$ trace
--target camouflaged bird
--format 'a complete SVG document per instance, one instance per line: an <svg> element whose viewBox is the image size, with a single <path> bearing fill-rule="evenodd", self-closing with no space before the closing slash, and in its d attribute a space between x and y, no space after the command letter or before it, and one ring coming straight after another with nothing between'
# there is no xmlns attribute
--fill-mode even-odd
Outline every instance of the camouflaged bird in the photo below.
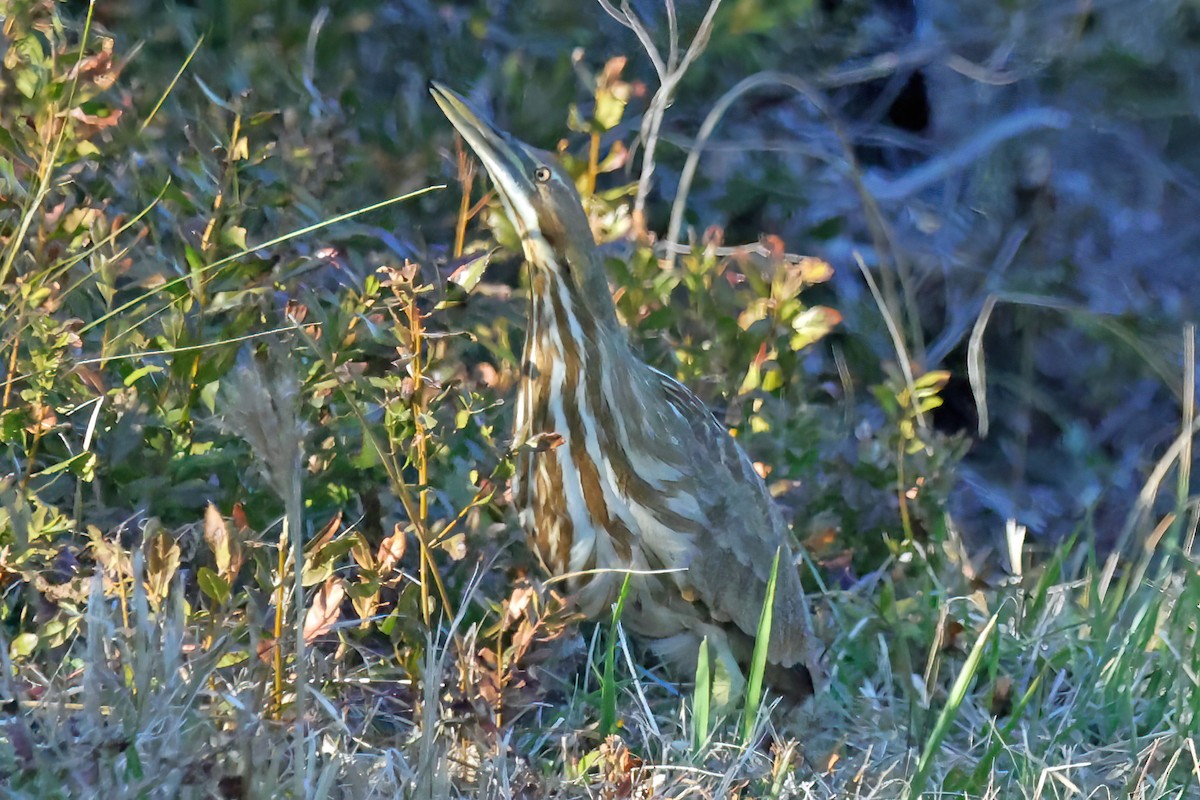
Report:
<svg viewBox="0 0 1200 800"><path fill-rule="evenodd" d="M519 447L512 493L534 550L550 573L569 577L568 584L582 612L597 619L615 602L627 572L635 571L621 621L683 678L693 675L701 641L707 636L718 673L729 674L728 703L742 692L774 555L781 550L766 678L775 689L798 699L812 694L819 675L816 645L788 528L745 452L694 394L677 381L639 360L618 320L601 258L576 188L551 154L529 147L486 123L458 95L434 83L430 92L482 162L521 241L530 272L531 302L516 409L515 444L557 434L561 444L552 448Z"/></svg>

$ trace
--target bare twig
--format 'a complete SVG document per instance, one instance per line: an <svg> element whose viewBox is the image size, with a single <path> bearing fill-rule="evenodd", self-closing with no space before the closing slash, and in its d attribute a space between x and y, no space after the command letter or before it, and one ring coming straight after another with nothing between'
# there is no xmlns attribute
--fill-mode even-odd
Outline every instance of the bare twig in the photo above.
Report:
<svg viewBox="0 0 1200 800"><path fill-rule="evenodd" d="M719 98L705 119L696 137L696 144L689 153L680 176L679 186L674 200L666 238L666 245L673 252L678 243L688 195L705 145L728 110L737 99L759 87L771 85L783 85L791 88L806 98L827 118L833 119L821 94L806 82L795 76L772 72L763 72L751 76L741 81Z"/></svg>
<svg viewBox="0 0 1200 800"><path fill-rule="evenodd" d="M634 220L639 229L644 231L644 211L655 167L655 155L664 116L676 89L686 72L704 50L711 36L715 16L722 0L712 0L691 41L681 58L679 54L679 36L677 15L673 0L666 0L668 24L668 52L665 60L646 26L634 11L628 0L622 0L619 10L608 0L597 0L608 14L635 33L654 66L660 84L651 101L642 121L640 138L644 148L641 171L634 203Z"/></svg>
<svg viewBox="0 0 1200 800"><path fill-rule="evenodd" d="M876 303L892 341L897 358L897 362L905 381L905 385L911 396L916 397L915 378L912 369L912 360L898 325L893 316L867 266L859 253L855 251L854 258ZM914 404L917 422L922 431L928 431L928 426L924 414L916 404Z"/></svg>
<svg viewBox="0 0 1200 800"><path fill-rule="evenodd" d="M1039 129L1065 129L1070 123L1070 116L1061 110L1046 108L1035 108L1021 111L1002 118L991 126L947 153L933 158L896 180L887 180L875 175L867 177L864 182L876 200L884 202L902 201L932 184L966 167L1002 142Z"/></svg>

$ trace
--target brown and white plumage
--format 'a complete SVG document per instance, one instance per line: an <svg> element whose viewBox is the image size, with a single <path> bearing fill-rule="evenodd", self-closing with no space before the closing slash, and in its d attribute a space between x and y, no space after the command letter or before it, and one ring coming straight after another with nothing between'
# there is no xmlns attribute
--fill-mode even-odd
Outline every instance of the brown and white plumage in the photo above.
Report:
<svg viewBox="0 0 1200 800"><path fill-rule="evenodd" d="M562 437L557 448L519 448L513 485L515 501L535 551L551 574L565 575L582 611L599 618L616 599L626 571L636 570L622 620L669 663L684 672L694 667L700 641L706 636L737 690L750 656L774 555L781 550L768 659L776 688L794 696L811 695L818 672L816 646L788 528L744 451L691 391L638 359L617 319L601 260L576 190L550 154L530 148L486 124L455 94L435 85L433 96L487 167L509 217L519 233L531 272L531 303L516 412L515 441L518 445L550 432Z"/></svg>

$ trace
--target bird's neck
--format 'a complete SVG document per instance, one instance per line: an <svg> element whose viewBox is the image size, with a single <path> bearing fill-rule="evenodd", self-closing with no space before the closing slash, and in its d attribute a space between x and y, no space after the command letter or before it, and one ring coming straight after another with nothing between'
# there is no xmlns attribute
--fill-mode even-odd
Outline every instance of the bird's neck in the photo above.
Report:
<svg viewBox="0 0 1200 800"><path fill-rule="evenodd" d="M556 401L572 404L586 393L595 394L600 379L612 361L627 348L624 332L617 322L612 300L605 280L586 297L582 285L563 272L534 268L531 275L529 316L523 357L517 425L518 432L528 436L555 429L556 423L548 418Z"/></svg>
<svg viewBox="0 0 1200 800"><path fill-rule="evenodd" d="M596 359L595 351L601 339L619 331L610 331L609 319L596 313L597 306L610 312L610 318L615 322L612 301L606 284L601 296L587 296L580 285L564 274L537 269L531 277L531 297L526 346L527 360L546 370L555 359L560 359L572 367L582 367L588 360L589 353Z"/></svg>

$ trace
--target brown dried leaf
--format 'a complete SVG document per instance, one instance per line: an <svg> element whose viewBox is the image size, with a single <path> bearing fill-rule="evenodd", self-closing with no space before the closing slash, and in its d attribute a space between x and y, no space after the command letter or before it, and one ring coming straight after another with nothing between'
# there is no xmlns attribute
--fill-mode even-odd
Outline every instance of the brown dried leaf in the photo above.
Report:
<svg viewBox="0 0 1200 800"><path fill-rule="evenodd" d="M340 606L347 592L344 579L334 577L328 579L314 597L306 613L302 636L307 644L329 632L337 622L341 614Z"/></svg>
<svg viewBox="0 0 1200 800"><path fill-rule="evenodd" d="M97 530L93 528L90 532L90 547L92 556L102 569L106 584L115 583L129 576L132 572L129 552L124 548L107 539Z"/></svg>
<svg viewBox="0 0 1200 800"><path fill-rule="evenodd" d="M535 591L531 585L525 584L514 588L510 596L503 603L504 610L502 624L506 628L517 620L525 616L531 602L535 595Z"/></svg>
<svg viewBox="0 0 1200 800"><path fill-rule="evenodd" d="M944 624L942 632L942 642L941 649L944 651L957 650L961 649L962 644L960 640L961 634L966 630L962 623L956 619L947 619Z"/></svg>
<svg viewBox="0 0 1200 800"><path fill-rule="evenodd" d="M286 303L285 312L286 318L295 324L300 324L307 318L309 311L308 306L296 300L290 299Z"/></svg>
<svg viewBox="0 0 1200 800"><path fill-rule="evenodd" d="M1012 691L1013 685L1012 679L1007 676L999 676L994 684L990 708L991 714L995 717L1001 717L1009 715L1012 711L1013 703Z"/></svg>
<svg viewBox="0 0 1200 800"><path fill-rule="evenodd" d="M245 543L251 535L242 505L236 503L233 510L233 521L234 525L232 529L214 505L210 502L205 511L204 528L204 538L214 555L218 574L231 585L245 562Z"/></svg>
<svg viewBox="0 0 1200 800"><path fill-rule="evenodd" d="M405 554L407 541L405 532L400 525L396 524L392 535L385 538L380 544L376 556L377 565L381 576L386 576L393 570L398 562L402 560Z"/></svg>
<svg viewBox="0 0 1200 800"><path fill-rule="evenodd" d="M51 430L57 425L58 421L57 415L52 407L44 404L36 403L31 408L31 414L32 422L26 426L26 431L32 434L45 433Z"/></svg>
<svg viewBox="0 0 1200 800"><path fill-rule="evenodd" d="M766 255L772 264L777 264L782 262L786 254L786 249L785 244L782 238L773 234L767 234L760 239L760 243L766 251Z"/></svg>
<svg viewBox="0 0 1200 800"><path fill-rule="evenodd" d="M350 591L352 604L363 626L367 625L369 620L373 617L380 604L380 595L377 581L371 581L361 577L351 593ZM369 591L374 584L374 591Z"/></svg>
<svg viewBox="0 0 1200 800"><path fill-rule="evenodd" d="M629 800L650 797L653 791L653 786L644 773L642 760L629 749L618 735L610 735L598 750L600 768L604 784L601 788L601 795L612 800Z"/></svg>
<svg viewBox="0 0 1200 800"><path fill-rule="evenodd" d="M351 549L351 553L354 559L361 569L373 571L377 569L376 559L372 553L368 542L362 533L356 531L350 535L354 543Z"/></svg>
<svg viewBox="0 0 1200 800"><path fill-rule="evenodd" d="M102 373L86 365L78 364L72 368L72 372L79 377L82 381L99 394L104 394L107 390L106 382Z"/></svg>
<svg viewBox="0 0 1200 800"><path fill-rule="evenodd" d="M459 561L466 557L467 551L465 534L459 533L448 538L441 543L441 548L450 555L454 561Z"/></svg>
<svg viewBox="0 0 1200 800"><path fill-rule="evenodd" d="M147 544L147 560L146 569L147 591L154 602L159 602L166 596L171 581L179 567L181 551L179 545L169 533L160 530L151 537Z"/></svg>
<svg viewBox="0 0 1200 800"><path fill-rule="evenodd" d="M78 107L71 110L70 115L72 118L84 124L96 129L101 129L114 126L118 124L123 113L121 109L109 109L107 115L88 114Z"/></svg>
<svg viewBox="0 0 1200 800"><path fill-rule="evenodd" d="M241 502L236 502L233 507L231 516L234 524L239 530L248 531L250 527L248 519L245 513L244 507Z"/></svg>
<svg viewBox="0 0 1200 800"><path fill-rule="evenodd" d="M227 575L232 559L230 537L226 522L214 504L209 502L205 510L203 536L214 556L218 573L222 576Z"/></svg>
<svg viewBox="0 0 1200 800"><path fill-rule="evenodd" d="M257 647L257 657L264 663L270 664L279 641L272 637L268 637L259 640Z"/></svg>

